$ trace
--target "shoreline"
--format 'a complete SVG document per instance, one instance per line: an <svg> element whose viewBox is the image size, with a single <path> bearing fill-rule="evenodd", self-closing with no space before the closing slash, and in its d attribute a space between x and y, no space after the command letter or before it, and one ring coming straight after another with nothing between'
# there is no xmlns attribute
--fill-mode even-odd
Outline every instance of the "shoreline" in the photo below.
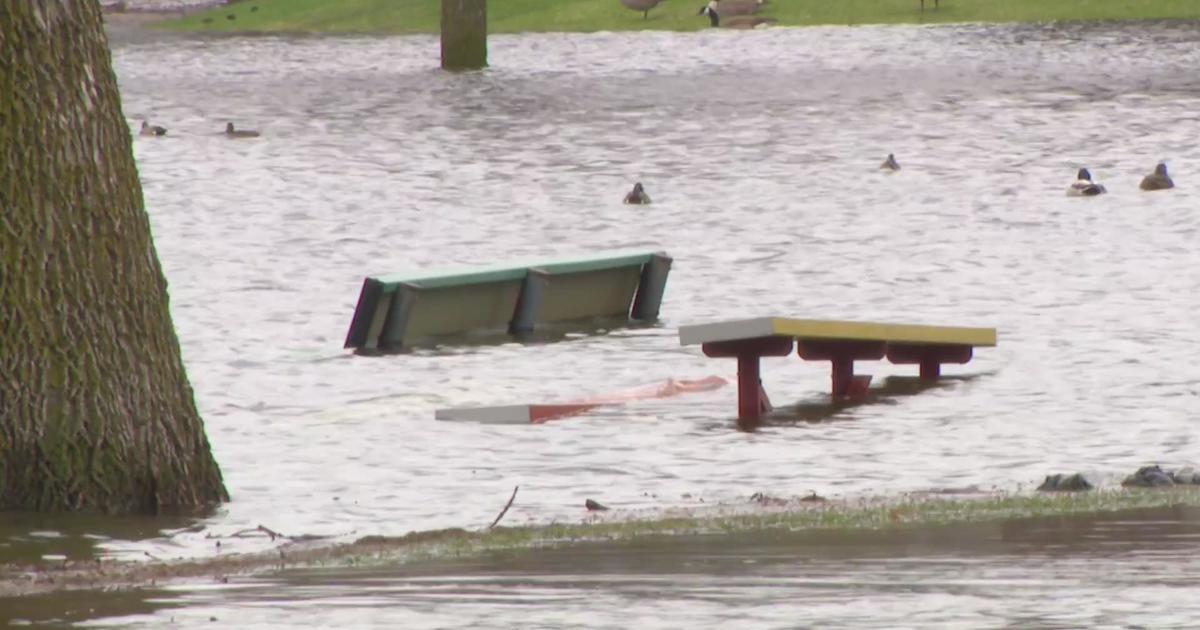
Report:
<svg viewBox="0 0 1200 630"><path fill-rule="evenodd" d="M1078 492L1019 494L969 490L961 493L917 493L894 497L826 500L807 496L780 498L757 495L746 503L654 510L590 512L581 522L471 530L459 528L414 532L399 537L364 536L346 544L297 539L270 550L185 560L115 561L49 561L24 565L0 565L0 598L42 595L61 591L141 589L200 580L226 582L231 578L267 574L288 569L382 566L476 556L495 551L535 552L542 549L659 537L735 537L753 532L776 531L783 535L819 532L846 533L899 529L907 530L1042 517L1069 517L1173 507L1200 507L1200 485L1184 485L1158 489L1107 489ZM276 533L260 526L259 530L275 539Z"/></svg>

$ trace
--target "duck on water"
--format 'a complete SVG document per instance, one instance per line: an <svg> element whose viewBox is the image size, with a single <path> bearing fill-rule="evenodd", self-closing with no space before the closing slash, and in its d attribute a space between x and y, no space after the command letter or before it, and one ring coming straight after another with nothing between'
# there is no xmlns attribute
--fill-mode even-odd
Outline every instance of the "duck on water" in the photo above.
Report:
<svg viewBox="0 0 1200 630"><path fill-rule="evenodd" d="M649 196L645 191L642 182L636 182L632 190L624 197L624 204L643 205L650 204L651 200Z"/></svg>
<svg viewBox="0 0 1200 630"><path fill-rule="evenodd" d="M1068 196L1094 196L1106 193L1105 186L1093 182L1089 170L1085 168L1080 168L1077 174L1077 180L1071 184L1067 192Z"/></svg>
<svg viewBox="0 0 1200 630"><path fill-rule="evenodd" d="M167 134L167 128L157 125L150 125L147 121L143 120L140 127L139 135L144 136L163 136Z"/></svg>
<svg viewBox="0 0 1200 630"><path fill-rule="evenodd" d="M226 136L232 138L248 138L257 137L261 134L258 131L241 129L235 129L233 122L228 122L226 126L225 133Z"/></svg>
<svg viewBox="0 0 1200 630"><path fill-rule="evenodd" d="M1159 163L1156 167L1153 173L1144 177L1140 184L1140 188L1145 191L1166 190L1174 187L1173 180L1169 177L1165 163Z"/></svg>

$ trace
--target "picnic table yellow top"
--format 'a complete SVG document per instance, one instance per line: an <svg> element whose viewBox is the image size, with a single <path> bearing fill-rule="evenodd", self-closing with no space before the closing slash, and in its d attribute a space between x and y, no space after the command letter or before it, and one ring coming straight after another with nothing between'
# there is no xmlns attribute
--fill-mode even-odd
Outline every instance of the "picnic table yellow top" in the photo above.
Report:
<svg viewBox="0 0 1200 630"><path fill-rule="evenodd" d="M878 341L896 343L964 345L976 347L997 345L997 337L995 328L961 327L826 320L798 319L776 317L762 317L679 327L680 345L687 345L775 336L803 339Z"/></svg>

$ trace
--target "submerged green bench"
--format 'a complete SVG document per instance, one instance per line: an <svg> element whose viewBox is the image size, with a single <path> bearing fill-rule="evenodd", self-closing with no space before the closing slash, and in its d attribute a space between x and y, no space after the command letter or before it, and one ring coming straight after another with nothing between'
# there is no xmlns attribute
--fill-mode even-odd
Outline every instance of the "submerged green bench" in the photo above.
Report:
<svg viewBox="0 0 1200 630"><path fill-rule="evenodd" d="M410 276L365 279L344 346L358 350L388 350L427 342L442 336L478 332L505 331L512 334L534 331L539 325L592 318L622 318L645 321L657 319L672 259L663 252L615 251L580 258L558 259L491 268L442 271Z"/></svg>

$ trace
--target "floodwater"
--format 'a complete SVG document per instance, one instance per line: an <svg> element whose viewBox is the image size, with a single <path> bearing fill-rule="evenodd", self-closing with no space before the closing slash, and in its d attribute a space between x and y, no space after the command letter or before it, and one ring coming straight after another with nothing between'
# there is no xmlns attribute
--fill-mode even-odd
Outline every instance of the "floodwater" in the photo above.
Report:
<svg viewBox="0 0 1200 630"><path fill-rule="evenodd" d="M233 551L263 549L266 537L228 537L261 524L279 532L350 538L436 528L486 526L519 484L506 525L580 520L586 497L626 510L745 501L752 492L848 497L950 488L1021 490L1050 472L1081 471L1107 485L1146 462L1177 466L1198 463L1200 224L1200 30L1194 22L1085 25L816 28L731 32L494 36L488 72L449 75L438 70L435 37L271 38L128 36L113 40L126 117L167 126L166 138L132 138L183 355L233 501L200 523L163 525L157 536L110 523L94 530L46 521L7 535L0 554L66 554L53 541L121 558L194 556ZM489 626L625 625L627 610L678 614L696 625L721 625L725 614L783 626L878 619L936 627L941 607L980 612L947 625L1000 623L986 611L1019 609L1046 569L1088 586L1073 600L1045 608L1095 614L1144 586L1161 610L1118 610L1112 617L1164 627L1195 606L1177 590L1139 582L1197 568L1185 558L1137 547L1123 560L1146 570L1125 572L1099 549L1054 557L952 554L949 561L824 562L821 588L797 593L759 573L700 569L683 583L572 568L566 591L532 577L507 591L486 565L430 580L290 576L240 589L172 595L219 618L282 585L292 603L251 607L268 625L308 625L312 601L325 601L330 624L357 619L365 604L412 596L416 612L388 611L390 621L410 627L456 625L431 610L444 592L479 594L448 607ZM583 332L550 342L447 346L379 357L355 356L341 349L363 276L619 248L663 249L675 258L659 325ZM435 408L566 400L679 378L734 374L734 365L678 345L678 325L765 314L997 327L1000 340L931 391L887 386L870 405L838 409L825 405L829 367L791 357L764 360L764 385L780 411L758 432L736 431L734 388L613 408L543 426L489 426L434 421ZM1079 167L1089 167L1109 195L1069 199L1064 193ZM1141 193L1137 182L1165 159L1179 186L1170 192ZM629 208L619 202L635 180L644 183L655 205ZM263 132L259 139L230 141L220 134L227 120ZM879 384L914 371L886 364L862 364ZM529 625L517 615L528 598L547 616ZM894 175L875 169L890 151L904 167ZM953 587L950 575L979 580L983 586ZM791 549L773 551L795 575ZM641 552L616 555L635 568ZM846 596L870 610L849 613Z"/></svg>

